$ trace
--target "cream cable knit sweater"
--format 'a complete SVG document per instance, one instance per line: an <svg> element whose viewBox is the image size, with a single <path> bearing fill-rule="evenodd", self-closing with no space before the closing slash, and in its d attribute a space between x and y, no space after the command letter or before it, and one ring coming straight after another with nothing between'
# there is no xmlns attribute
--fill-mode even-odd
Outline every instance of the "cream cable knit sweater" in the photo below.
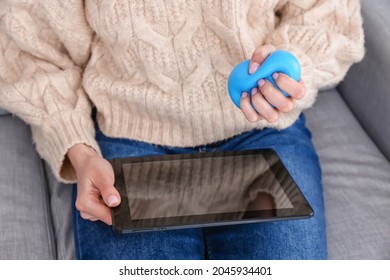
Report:
<svg viewBox="0 0 390 280"><path fill-rule="evenodd" d="M35 144L40 155L49 162L58 179L68 182L75 181L75 173L66 157L67 150L77 143L85 143L100 152L94 137L94 126L90 114L92 105L97 107L99 125L106 136L125 137L157 144L179 146L194 146L228 138L253 128L274 127L281 129L291 125L302 111L312 105L319 88L335 85L343 78L351 64L360 60L364 54L362 23L359 0L265 0L261 1L239 0L84 0L0 0L0 106L19 116L31 126ZM307 97L297 102L292 113L282 114L276 125L262 121L256 124L249 123L229 99L226 86L227 78L234 65L251 56L255 48L269 42L278 48L291 51L299 58L302 68L302 77L307 87Z"/></svg>

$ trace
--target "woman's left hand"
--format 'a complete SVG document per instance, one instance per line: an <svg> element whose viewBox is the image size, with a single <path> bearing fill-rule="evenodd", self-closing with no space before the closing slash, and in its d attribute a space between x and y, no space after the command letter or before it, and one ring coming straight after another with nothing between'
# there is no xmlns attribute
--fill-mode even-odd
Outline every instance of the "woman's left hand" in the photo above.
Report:
<svg viewBox="0 0 390 280"><path fill-rule="evenodd" d="M281 89L290 95L290 97L284 96L282 92L274 87L270 82L265 79L258 80L258 88L254 88L251 93L247 92L243 92L241 98L240 107L246 118L251 122L256 122L264 119L271 123L277 122L280 112L287 113L292 110L296 99L300 99L304 97L306 92L304 84L302 80L298 82L284 74L275 72L273 78L280 89ZM249 73L252 74L256 71L270 54L276 50L274 46L270 45L263 45L255 50L252 56L250 64Z"/></svg>

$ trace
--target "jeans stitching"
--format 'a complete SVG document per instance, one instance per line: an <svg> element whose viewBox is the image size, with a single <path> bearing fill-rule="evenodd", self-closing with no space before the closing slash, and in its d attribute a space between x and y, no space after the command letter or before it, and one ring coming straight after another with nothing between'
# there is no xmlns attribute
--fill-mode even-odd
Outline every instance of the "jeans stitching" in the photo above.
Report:
<svg viewBox="0 0 390 280"><path fill-rule="evenodd" d="M207 236L207 230L208 232L207 228L205 228L204 227L203 232L205 247L207 254L206 259L214 259L209 240Z"/></svg>

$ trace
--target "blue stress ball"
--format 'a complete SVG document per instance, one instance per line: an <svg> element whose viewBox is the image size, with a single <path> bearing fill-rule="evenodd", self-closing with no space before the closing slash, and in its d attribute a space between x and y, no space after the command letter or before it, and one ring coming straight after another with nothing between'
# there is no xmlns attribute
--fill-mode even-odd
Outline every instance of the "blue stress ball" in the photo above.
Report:
<svg viewBox="0 0 390 280"><path fill-rule="evenodd" d="M244 91L250 93L253 88L258 87L257 82L261 79L265 79L269 81L287 97L289 96L286 92L282 91L276 84L272 77L272 73L278 72L286 74L298 82L301 76L301 70L299 62L297 58L289 52L281 50L277 50L268 56L268 57L259 68L256 72L251 75L249 73L249 66L250 60L243 61L236 66L231 73L228 79L228 88L229 94L232 100L237 107L240 108L240 102L241 96Z"/></svg>

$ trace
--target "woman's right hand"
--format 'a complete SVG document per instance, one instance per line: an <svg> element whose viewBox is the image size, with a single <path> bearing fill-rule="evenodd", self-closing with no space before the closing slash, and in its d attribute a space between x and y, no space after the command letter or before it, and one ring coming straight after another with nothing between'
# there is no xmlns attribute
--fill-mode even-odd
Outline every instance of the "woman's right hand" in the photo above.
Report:
<svg viewBox="0 0 390 280"><path fill-rule="evenodd" d="M120 195L113 185L115 178L113 169L110 163L98 154L91 148L83 144L77 144L68 151L68 157L76 171L77 177L77 192L76 207L80 212L81 217L93 221L100 220L111 226L112 222L110 207L114 207L120 204Z"/></svg>
<svg viewBox="0 0 390 280"><path fill-rule="evenodd" d="M262 79L258 81L258 87L252 89L251 93L243 92L240 101L240 107L247 120L251 122L257 122L264 119L272 124L279 120L280 113L288 113L292 111L296 100L301 99L305 96L306 92L305 86L302 80L298 82L283 73L278 73L274 72L272 76L279 88L288 93L290 95L287 99L279 89L275 88L268 80ZM249 74L252 74L257 71L270 54L276 50L274 46L267 44L256 49L252 56L249 70Z"/></svg>

